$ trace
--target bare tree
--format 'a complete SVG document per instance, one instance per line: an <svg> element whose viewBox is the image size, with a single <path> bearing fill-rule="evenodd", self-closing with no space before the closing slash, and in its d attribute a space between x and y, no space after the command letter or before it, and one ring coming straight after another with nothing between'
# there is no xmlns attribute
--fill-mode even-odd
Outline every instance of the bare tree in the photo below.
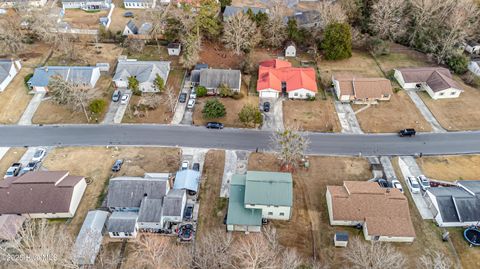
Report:
<svg viewBox="0 0 480 269"><path fill-rule="evenodd" d="M162 95L164 98L164 102L167 106L169 109L169 111L173 113L175 110L177 102L177 99L176 94L173 87L171 86L167 86L164 93Z"/></svg>
<svg viewBox="0 0 480 269"><path fill-rule="evenodd" d="M449 258L442 253L438 251L431 251L427 250L427 254L423 255L422 255L417 263L417 267L419 268L432 269L448 269L453 267L453 264Z"/></svg>
<svg viewBox="0 0 480 269"><path fill-rule="evenodd" d="M253 21L246 15L242 12L238 12L235 16L228 18L224 25L224 29L223 33L222 40L225 44L227 48L232 49L236 55L240 55L244 51L249 50L253 48L258 44L259 38L256 23Z"/></svg>
<svg viewBox="0 0 480 269"><path fill-rule="evenodd" d="M272 248L268 241L264 238L262 234L251 234L253 235L244 236L240 238L239 242L235 245L235 249L233 252L233 256L236 264L238 268L275 268L277 263L277 253L274 248Z"/></svg>
<svg viewBox="0 0 480 269"><path fill-rule="evenodd" d="M99 254L97 256L96 262L96 266L100 269L116 269L118 265L121 261L122 260L119 249L107 249L105 245L100 248Z"/></svg>
<svg viewBox="0 0 480 269"><path fill-rule="evenodd" d="M272 139L273 149L278 158L281 162L282 167L287 170L293 170L297 167L298 163L304 156L309 144L309 141L307 137L299 131L299 127L294 125L286 126L284 130L277 130L273 132L271 139Z"/></svg>
<svg viewBox="0 0 480 269"><path fill-rule="evenodd" d="M350 268L367 269L384 269L382 268L398 269L405 268L406 264L406 259L403 253L396 250L392 245L377 241L367 242L358 237L355 237L349 242L347 250L343 256L345 260L351 264Z"/></svg>
<svg viewBox="0 0 480 269"><path fill-rule="evenodd" d="M410 45L414 45L418 41L420 40L424 33L428 31L429 27L429 23L431 20L435 20L440 12L439 11L445 6L440 1L434 0L410 0L411 10L410 15L412 19L413 23L412 31L410 34Z"/></svg>
<svg viewBox="0 0 480 269"><path fill-rule="evenodd" d="M214 230L210 231L195 242L195 250L193 256L192 267L200 269L223 268L228 267L231 262L230 256L233 239L230 233L227 233L223 230Z"/></svg>
<svg viewBox="0 0 480 269"><path fill-rule="evenodd" d="M8 265L14 265L18 268L78 268L75 261L72 250L73 242L73 238L65 229L61 229L56 226L49 224L46 219L41 220L29 220L24 224L24 228L19 233L18 238L0 245L0 263L8 262Z"/></svg>
<svg viewBox="0 0 480 269"><path fill-rule="evenodd" d="M48 87L49 89L49 94L52 94L52 99L55 103L69 107L73 111L81 109L84 113L88 122L89 120L87 109L88 103L92 100L93 96L88 92L92 89L88 86L84 85L76 85L72 83L67 81L60 76L54 76L50 79Z"/></svg>
<svg viewBox="0 0 480 269"><path fill-rule="evenodd" d="M276 48L282 46L285 41L287 37L287 33L285 28L284 17L285 13L284 12L284 8L281 4L277 4L271 8L270 13L266 22L262 30L264 37L264 42L269 46Z"/></svg>
<svg viewBox="0 0 480 269"><path fill-rule="evenodd" d="M325 28L329 24L337 22L341 23L346 21L347 17L341 5L333 1L323 1L318 3L317 7L317 11L319 12L322 24L321 25L321 29Z"/></svg>
<svg viewBox="0 0 480 269"><path fill-rule="evenodd" d="M372 6L371 25L372 29L377 36L383 39L388 39L392 41L396 40L404 35L406 31L407 27L409 23L409 18L406 13L406 10L408 6L408 2L403 0L379 0Z"/></svg>
<svg viewBox="0 0 480 269"><path fill-rule="evenodd" d="M168 255L169 250L170 238L162 236L142 235L136 244L136 250L134 255L139 264L145 267L150 268L161 268L165 266L165 259Z"/></svg>
<svg viewBox="0 0 480 269"><path fill-rule="evenodd" d="M128 49L130 52L139 53L143 51L145 47L145 41L140 39L132 38L127 38L125 41L125 45Z"/></svg>
<svg viewBox="0 0 480 269"><path fill-rule="evenodd" d="M21 28L21 21L19 17L15 14L10 14L8 15L4 15L2 20L0 20L0 51L10 53L15 55L19 52L25 48L25 44L22 42L25 36L24 32Z"/></svg>
<svg viewBox="0 0 480 269"><path fill-rule="evenodd" d="M193 248L189 246L185 246L177 245L175 247L171 247L170 249L170 253L168 262L170 266L170 268L175 269L184 269L191 268L192 261L193 259L191 254L193 254ZM185 253L188 255L178 255L178 253Z"/></svg>
<svg viewBox="0 0 480 269"><path fill-rule="evenodd" d="M140 99L139 101L139 105L144 105L147 109L151 110L155 110L156 109L160 106L162 99L161 95L160 95L156 93L144 93Z"/></svg>
<svg viewBox="0 0 480 269"><path fill-rule="evenodd" d="M153 8L146 9L146 11L144 14L144 20L151 23L150 38L156 41L158 51L160 51L161 47L159 38L163 35L165 28L166 19L168 18L172 4L168 3L169 4L163 4L157 5Z"/></svg>

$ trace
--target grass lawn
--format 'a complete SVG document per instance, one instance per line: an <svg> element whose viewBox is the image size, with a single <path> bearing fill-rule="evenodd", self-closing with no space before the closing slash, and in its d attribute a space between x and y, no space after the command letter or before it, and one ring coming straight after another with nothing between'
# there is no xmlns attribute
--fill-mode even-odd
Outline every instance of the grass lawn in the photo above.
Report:
<svg viewBox="0 0 480 269"><path fill-rule="evenodd" d="M432 156L417 158L417 162L426 176L430 178L448 181L465 180L480 180L480 155L460 155L458 156Z"/></svg>
<svg viewBox="0 0 480 269"><path fill-rule="evenodd" d="M161 104L157 109L148 111L146 112L145 117L134 117L133 114L134 109L131 107L136 104L137 104L141 97L139 96L132 96L129 104L131 109L127 109L126 113L122 121L124 123L160 123L165 124L170 123L173 116L173 113L170 112L167 105ZM174 69L170 71L167 82L167 86L174 88L176 98L178 99L178 95L180 91L181 84L184 76L184 70Z"/></svg>
<svg viewBox="0 0 480 269"><path fill-rule="evenodd" d="M460 259L461 265L464 269L469 269L480 268L480 248L476 247L470 247L467 242L464 238L463 234L464 230L463 228L449 228L448 231L449 231L451 240L458 254Z"/></svg>
<svg viewBox="0 0 480 269"><path fill-rule="evenodd" d="M373 105L357 114L356 115L362 130L369 133L386 133L395 132L405 128L414 128L418 131L425 132L431 131L431 125L425 120L408 95L405 91L400 91L393 94L390 101L380 101L377 105ZM355 112L366 105L351 105Z"/></svg>
<svg viewBox="0 0 480 269"><path fill-rule="evenodd" d="M107 17L109 10L102 10L98 12L87 12L83 10L79 9L66 9L65 14L62 21L69 23L73 28L90 29L99 29L99 17Z"/></svg>
<svg viewBox="0 0 480 269"><path fill-rule="evenodd" d="M69 170L71 175L79 175L84 176L92 182L87 187L85 193L73 219L67 227L72 234L76 236L81 226L88 211L96 208L102 202L98 200L104 197L104 190L108 183L109 178L117 176L141 176L146 172L173 172L178 169L180 162L180 150L176 148L160 148L150 147L146 148L138 147L133 148L129 147L122 148L112 147L108 148L104 147L64 147L55 149L49 153L43 163L44 167L51 171L58 170ZM125 160L121 171L117 173L111 173L111 167L115 160L121 158Z"/></svg>
<svg viewBox="0 0 480 269"><path fill-rule="evenodd" d="M199 197L200 205L198 217L197 234L197 238L201 238L203 234L216 229L225 229L223 221L227 208L228 203L226 198L221 198L220 195L225 159L225 151L221 150L211 150L206 153L205 159Z"/></svg>
<svg viewBox="0 0 480 269"><path fill-rule="evenodd" d="M327 97L327 100L317 99L314 101L292 100L287 100L283 102L283 117L285 124L299 124L302 129L306 131L329 132L337 132L341 131L340 124L334 106L334 101L332 97Z"/></svg>
<svg viewBox="0 0 480 269"><path fill-rule="evenodd" d="M5 174L7 170L11 165L13 163L18 162L23 155L26 151L27 150L26 148L18 147L13 147L15 148L10 148L6 153L0 160L0 175L2 179Z"/></svg>

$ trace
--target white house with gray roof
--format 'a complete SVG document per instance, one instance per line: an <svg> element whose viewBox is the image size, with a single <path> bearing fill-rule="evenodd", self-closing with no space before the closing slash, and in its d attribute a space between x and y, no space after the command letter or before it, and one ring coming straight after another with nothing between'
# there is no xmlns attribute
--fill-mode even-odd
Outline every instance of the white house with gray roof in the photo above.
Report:
<svg viewBox="0 0 480 269"><path fill-rule="evenodd" d="M122 239L131 239L136 238L139 229L137 224L138 214L137 212L113 212L108 220L107 227L108 233L111 238Z"/></svg>
<svg viewBox="0 0 480 269"><path fill-rule="evenodd" d="M125 9L142 9L155 8L156 4L156 0L123 0Z"/></svg>
<svg viewBox="0 0 480 269"><path fill-rule="evenodd" d="M242 6L243 7L237 6L226 6L224 11L223 14L223 20L225 21L230 18L235 16L239 13L241 12L245 14L247 14L248 10L251 10L254 15L256 15L260 13L268 14L270 10L263 8L256 7Z"/></svg>
<svg viewBox="0 0 480 269"><path fill-rule="evenodd" d="M97 82L100 77L100 68L91 66L46 66L42 67L36 68L32 77L27 83L31 89L32 89L36 92L44 92L48 91L48 85L52 77L58 76L72 84L91 87L94 88Z"/></svg>
<svg viewBox="0 0 480 269"><path fill-rule="evenodd" d="M134 77L138 80L139 84L139 90L143 92L157 92L158 90L154 83L157 75L161 77L166 84L170 70L170 61L138 61L135 59L122 59L118 61L118 62L115 74L113 80L117 88L128 88L128 80L130 77Z"/></svg>
<svg viewBox="0 0 480 269"><path fill-rule="evenodd" d="M112 1L110 0L62 0L62 5L63 9L76 9L91 10L95 10L106 9L110 8Z"/></svg>
<svg viewBox="0 0 480 269"><path fill-rule="evenodd" d="M209 94L218 94L218 88L223 84L228 86L231 90L235 92L239 92L241 87L241 74L240 70L222 69L201 69L199 72L199 81L198 85L207 88Z"/></svg>
<svg viewBox="0 0 480 269"><path fill-rule="evenodd" d="M0 59L0 92L4 91L9 84L19 72L22 66L19 60L7 59Z"/></svg>

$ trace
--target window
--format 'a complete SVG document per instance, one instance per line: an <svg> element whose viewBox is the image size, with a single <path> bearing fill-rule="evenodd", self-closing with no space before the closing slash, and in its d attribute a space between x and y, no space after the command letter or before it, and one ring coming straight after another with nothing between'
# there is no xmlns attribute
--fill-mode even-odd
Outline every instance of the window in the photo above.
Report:
<svg viewBox="0 0 480 269"><path fill-rule="evenodd" d="M114 235L112 236L119 236L119 234L120 233L116 232L111 233Z"/></svg>
<svg viewBox="0 0 480 269"><path fill-rule="evenodd" d="M270 216L273 215L273 212L268 212L269 217Z"/></svg>
<svg viewBox="0 0 480 269"><path fill-rule="evenodd" d="M453 91L449 94L454 95L457 93L454 91Z"/></svg>
<svg viewBox="0 0 480 269"><path fill-rule="evenodd" d="M283 216L285 215L284 212L279 212L281 213L278 215Z"/></svg>
<svg viewBox="0 0 480 269"><path fill-rule="evenodd" d="M444 94L444 92L442 92L438 95L443 96Z"/></svg>
<svg viewBox="0 0 480 269"><path fill-rule="evenodd" d="M298 93L294 93L294 96L297 97L298 97Z"/></svg>

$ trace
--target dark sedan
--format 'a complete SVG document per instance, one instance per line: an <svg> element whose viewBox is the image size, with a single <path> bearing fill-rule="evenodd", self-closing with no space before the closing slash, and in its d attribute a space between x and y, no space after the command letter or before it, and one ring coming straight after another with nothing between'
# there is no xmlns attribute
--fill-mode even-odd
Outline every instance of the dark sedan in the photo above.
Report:
<svg viewBox="0 0 480 269"><path fill-rule="evenodd" d="M223 129L224 127L225 126L221 123L217 122L209 122L206 124L206 128L213 129Z"/></svg>

